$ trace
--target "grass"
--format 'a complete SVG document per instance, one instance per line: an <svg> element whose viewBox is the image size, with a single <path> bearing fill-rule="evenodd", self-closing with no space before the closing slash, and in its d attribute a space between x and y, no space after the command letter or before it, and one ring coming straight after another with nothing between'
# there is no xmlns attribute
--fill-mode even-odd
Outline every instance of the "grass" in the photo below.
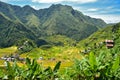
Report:
<svg viewBox="0 0 120 80"><path fill-rule="evenodd" d="M0 49L0 57L7 55L14 54L16 52L17 48L18 47L14 46L12 47L4 48Z"/></svg>
<svg viewBox="0 0 120 80"><path fill-rule="evenodd" d="M5 61L4 60L0 60L0 65L3 66Z"/></svg>

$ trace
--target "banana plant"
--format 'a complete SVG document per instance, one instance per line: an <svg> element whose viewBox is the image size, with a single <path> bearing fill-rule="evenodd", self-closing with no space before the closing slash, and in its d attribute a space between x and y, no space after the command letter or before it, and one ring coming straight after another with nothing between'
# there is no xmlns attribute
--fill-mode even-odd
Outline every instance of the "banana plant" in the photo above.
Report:
<svg viewBox="0 0 120 80"><path fill-rule="evenodd" d="M23 75L25 79L30 80L34 80L39 79L44 80L48 79L49 80L49 79L53 80L57 75L57 73L60 67L61 62L59 61L56 65L53 70L51 69L53 68L49 67L45 69L37 63L37 62L34 58L32 61L28 58L26 58L26 61L27 69L24 71L22 77Z"/></svg>
<svg viewBox="0 0 120 80"><path fill-rule="evenodd" d="M11 64L8 62L6 62L5 74L3 76L3 73L0 77L0 78L4 79L13 80L55 80L53 79L58 78L58 71L60 67L61 62L59 61L54 68L53 70L51 67L45 68L47 69L43 68L41 65L39 65L35 59L32 60L28 58L26 58L26 66L24 67L19 67L16 63L15 61L13 64Z"/></svg>
<svg viewBox="0 0 120 80"><path fill-rule="evenodd" d="M4 71L3 68L2 70L0 66L0 80L3 79L5 74L4 75Z"/></svg>
<svg viewBox="0 0 120 80"><path fill-rule="evenodd" d="M43 76L40 75L41 78L42 76L43 80L54 80L55 78L59 78L58 73L59 68L60 70L61 61L59 61L55 66L53 70L51 67L46 68L43 72L42 75Z"/></svg>
<svg viewBox="0 0 120 80"><path fill-rule="evenodd" d="M6 79L15 80L15 79L20 77L20 72L21 72L20 68L17 64L16 61L12 64L11 64L7 61L6 61L5 74L3 78L4 79Z"/></svg>
<svg viewBox="0 0 120 80"><path fill-rule="evenodd" d="M33 80L37 78L37 74L38 76L42 71L40 66L34 58L32 61L28 58L26 58L26 67L21 75L24 76L22 77L28 80L32 79Z"/></svg>
<svg viewBox="0 0 120 80"><path fill-rule="evenodd" d="M105 53L101 53L97 56L94 56L96 55L92 52L91 52L88 57L81 60L76 60L75 62L75 66L73 67L74 71L73 74L73 78L77 80L78 78L78 80L82 79L86 80L84 79L90 80L88 79L93 80L118 80L120 79L119 75L120 77L120 61L119 56L115 57L114 55L111 59L111 55L108 56L107 57ZM105 58L110 57L110 60L109 58L107 59ZM109 54L108 52L107 56L108 54Z"/></svg>

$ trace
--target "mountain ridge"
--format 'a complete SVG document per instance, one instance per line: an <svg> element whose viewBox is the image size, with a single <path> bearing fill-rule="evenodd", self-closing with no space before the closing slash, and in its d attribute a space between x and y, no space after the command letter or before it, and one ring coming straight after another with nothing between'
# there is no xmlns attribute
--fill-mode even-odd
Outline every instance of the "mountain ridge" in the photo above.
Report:
<svg viewBox="0 0 120 80"><path fill-rule="evenodd" d="M71 6L59 4L54 4L52 5L48 8L36 10L30 6L28 5L26 5L22 7L5 3L0 1L0 5L1 5L0 9L0 13L4 15L4 16L12 21L12 23L19 23L24 27L21 31L25 32L24 31L24 29L28 29L31 31L29 31L30 33L28 34L33 34L34 36L34 38L29 37L32 35L29 35L25 37L29 39L30 39L36 42L37 39L41 38L45 39L44 38L48 36L48 37L54 35L62 35L67 37L78 41L83 39L89 36L96 31L100 29L98 28L103 28L106 24L103 20L99 19L92 18L83 14L79 11L73 9ZM27 34L25 33L22 35L19 34L20 37ZM17 32L13 32L14 34ZM5 26L0 26L2 27L4 27ZM10 34L9 36L11 36ZM5 29L4 30L5 32Z"/></svg>

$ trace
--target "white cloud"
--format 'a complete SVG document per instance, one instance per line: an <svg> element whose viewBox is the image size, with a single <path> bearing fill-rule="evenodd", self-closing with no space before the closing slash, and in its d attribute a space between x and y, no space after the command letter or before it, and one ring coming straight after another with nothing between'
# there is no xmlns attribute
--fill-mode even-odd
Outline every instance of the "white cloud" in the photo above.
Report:
<svg viewBox="0 0 120 80"><path fill-rule="evenodd" d="M32 2L36 2L43 3L58 3L63 1L65 0L32 0Z"/></svg>
<svg viewBox="0 0 120 80"><path fill-rule="evenodd" d="M39 8L35 6L30 6L33 8L37 10L39 10Z"/></svg>
<svg viewBox="0 0 120 80"><path fill-rule="evenodd" d="M103 10L100 8L88 8L90 9L82 8L80 10L78 6L77 9L78 10L82 12L84 13L82 14L84 14L91 17L95 18L99 18L103 20L107 23L116 23L120 22L120 14L114 14L115 11L116 13L116 11L119 12L120 10L120 9L111 9L114 7L108 7L108 8ZM106 10L109 9L111 10ZM110 13L111 13L111 14L110 15ZM113 13L112 13L112 12L113 12Z"/></svg>
<svg viewBox="0 0 120 80"><path fill-rule="evenodd" d="M87 9L87 11L92 11L90 12L94 11L98 11L98 9L96 8L89 8L91 9Z"/></svg>
<svg viewBox="0 0 120 80"><path fill-rule="evenodd" d="M80 11L84 11L84 8L82 7L74 6L73 9Z"/></svg>
<svg viewBox="0 0 120 80"><path fill-rule="evenodd" d="M51 5L31 5L31 7L37 10L47 8Z"/></svg>
<svg viewBox="0 0 120 80"><path fill-rule="evenodd" d="M89 13L89 16L96 18L100 18L104 20L106 23L116 23L120 22L120 15L107 15L109 14L105 15L90 15Z"/></svg>
<svg viewBox="0 0 120 80"><path fill-rule="evenodd" d="M98 0L65 0L63 1L68 1L81 3L87 3L96 2Z"/></svg>
<svg viewBox="0 0 120 80"><path fill-rule="evenodd" d="M98 0L32 0L32 2L47 3L54 3L67 2L71 2L84 3L96 2Z"/></svg>

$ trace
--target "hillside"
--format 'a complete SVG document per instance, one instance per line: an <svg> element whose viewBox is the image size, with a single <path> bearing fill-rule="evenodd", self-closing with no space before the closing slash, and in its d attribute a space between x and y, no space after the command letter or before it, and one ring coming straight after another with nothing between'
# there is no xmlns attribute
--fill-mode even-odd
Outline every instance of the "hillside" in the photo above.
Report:
<svg viewBox="0 0 120 80"><path fill-rule="evenodd" d="M89 49L94 50L98 52L99 50L99 52L104 51L110 50L108 49L107 48L105 44L105 40L113 40L114 42L114 47L112 49L114 52L115 50L117 54L119 51L120 39L119 35L120 37L120 23L117 23L117 24L110 26L107 27L96 32L89 37L79 42L78 46L80 47L83 46L81 47L86 49L87 50L91 50Z"/></svg>
<svg viewBox="0 0 120 80"><path fill-rule="evenodd" d="M35 36L36 37L33 32L32 32L26 27L22 24L18 22L14 22L9 19L9 18L4 15L0 13L0 47L6 47L11 46L18 42L19 40L27 38L30 39L35 40Z"/></svg>
<svg viewBox="0 0 120 80"><path fill-rule="evenodd" d="M48 8L37 10L28 5L27 5L23 7L18 6L5 3L4 3L0 1L0 14L2 18L0 24L1 32L0 36L4 36L0 38L0 45L1 47L5 47L10 46L16 43L18 39L20 39L19 40L24 38L32 40L37 43L41 38L46 41L46 36L47 37L54 36L54 35L59 36L59 35L64 36L67 38L70 38L72 40L76 40L78 41L83 39L89 36L93 33L102 28L105 27L106 23L103 20L99 19L92 18L83 14L82 13L78 11L73 9L71 6L58 4L54 5L52 5ZM7 35L9 33L7 32L12 32L11 34ZM9 22L13 25L8 25L9 23ZM48 41L52 42L54 41L47 40ZM8 37L11 37L10 40ZM14 39L13 42L11 39ZM8 46L8 43L6 44L7 41L9 44ZM5 40L6 42L4 43ZM3 33L4 31L4 35ZM52 37L54 38L56 37ZM51 40L53 40L52 38ZM6 26L7 25L9 26ZM7 29L8 28L10 29ZM6 35L8 36L5 36ZM13 36L14 35L16 36ZM48 39L50 38L47 38Z"/></svg>

